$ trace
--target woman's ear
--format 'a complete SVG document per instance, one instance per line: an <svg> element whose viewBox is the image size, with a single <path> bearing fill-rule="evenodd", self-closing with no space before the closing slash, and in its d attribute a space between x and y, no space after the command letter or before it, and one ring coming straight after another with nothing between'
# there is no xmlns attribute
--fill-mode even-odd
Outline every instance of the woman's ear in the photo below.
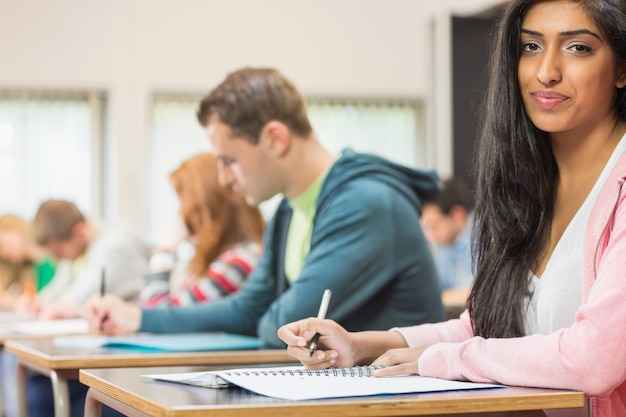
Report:
<svg viewBox="0 0 626 417"><path fill-rule="evenodd" d="M626 85L626 65L624 65L618 73L618 76L616 82L616 88L619 89L624 88Z"/></svg>
<svg viewBox="0 0 626 417"><path fill-rule="evenodd" d="M464 221L467 220L468 214L467 208L460 204L454 204L450 209L449 215L455 219Z"/></svg>
<svg viewBox="0 0 626 417"><path fill-rule="evenodd" d="M87 225L86 222L80 222L75 224L72 228L71 235L74 239L74 237L84 238L86 234L87 229Z"/></svg>

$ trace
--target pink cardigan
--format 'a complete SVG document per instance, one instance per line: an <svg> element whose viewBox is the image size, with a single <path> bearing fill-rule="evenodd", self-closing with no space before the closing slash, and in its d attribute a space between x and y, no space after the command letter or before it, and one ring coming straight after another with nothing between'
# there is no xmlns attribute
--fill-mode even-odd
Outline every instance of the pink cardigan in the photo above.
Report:
<svg viewBox="0 0 626 417"><path fill-rule="evenodd" d="M419 359L420 375L456 380L468 380L476 382L493 382L509 385L569 389L583 391L590 399L591 415L598 417L626 416L626 208L624 183L626 179L626 153L620 159L600 193L591 215L584 242L583 279L583 303L577 311L573 325L546 335L539 334L509 339L486 339L474 336L467 310L457 319L442 323L391 329L401 333L410 346L431 345Z"/></svg>

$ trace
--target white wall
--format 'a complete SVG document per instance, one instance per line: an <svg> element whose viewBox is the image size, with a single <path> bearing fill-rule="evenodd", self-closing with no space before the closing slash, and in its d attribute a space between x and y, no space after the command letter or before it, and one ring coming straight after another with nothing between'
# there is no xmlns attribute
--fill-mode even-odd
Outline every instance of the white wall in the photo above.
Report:
<svg viewBox="0 0 626 417"><path fill-rule="evenodd" d="M176 0L0 0L0 88L93 88L105 91L109 98L108 184L105 193L106 214L112 217L124 217L142 226L145 212L144 178L149 97L153 91L182 91L207 92L224 78L226 73L245 65L277 67L293 80L306 95L383 97L387 96L421 98L432 106L431 113L435 112L432 61L438 54L437 62L446 63L446 43L433 43L432 20L443 22L450 11L460 14L476 12L500 2L492 0ZM444 171L449 170L445 128L431 128L435 145L440 138L445 146L433 148L430 160ZM445 116L438 124L447 123Z"/></svg>

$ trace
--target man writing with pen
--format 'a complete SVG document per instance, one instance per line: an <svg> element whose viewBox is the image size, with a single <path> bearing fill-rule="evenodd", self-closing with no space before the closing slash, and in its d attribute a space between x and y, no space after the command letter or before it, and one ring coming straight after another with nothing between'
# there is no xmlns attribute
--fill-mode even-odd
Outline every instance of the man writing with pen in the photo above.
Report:
<svg viewBox="0 0 626 417"><path fill-rule="evenodd" d="M37 303L32 307L46 319L79 317L82 306L91 295L104 292L104 271L106 268L106 292L114 294L128 300L135 300L144 284L143 278L149 271L150 248L135 232L129 225L121 223L115 224L106 224L87 219L75 203L63 200L48 200L41 204L35 216L33 223L36 240L50 252L60 262L55 275L50 283L39 293Z"/></svg>
<svg viewBox="0 0 626 417"><path fill-rule="evenodd" d="M142 309L111 295L93 297L87 304L87 314L93 330L109 334L125 334L135 332L186 332L219 331L258 336L270 347L284 347L276 332L280 326L290 321L316 315L323 292L326 288L333 292L333 303L328 310L328 317L337 320L350 329L385 329L398 323L435 322L444 318L433 260L419 225L421 200L438 191L438 180L432 172L419 171L398 165L379 157L346 150L338 156L331 154L318 139L307 118L304 101L294 85L278 71L271 69L244 68L231 74L201 101L197 115L206 132L218 162L220 182L243 195L250 204L257 204L281 193L285 197L266 228L263 255L254 271L238 293L212 302L181 308Z"/></svg>

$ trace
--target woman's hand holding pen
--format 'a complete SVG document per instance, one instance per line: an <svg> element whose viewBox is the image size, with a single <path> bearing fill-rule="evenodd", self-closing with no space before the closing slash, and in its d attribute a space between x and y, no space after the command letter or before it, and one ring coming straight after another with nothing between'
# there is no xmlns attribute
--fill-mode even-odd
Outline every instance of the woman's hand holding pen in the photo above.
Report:
<svg viewBox="0 0 626 417"><path fill-rule="evenodd" d="M334 321L326 319L309 318L287 324L279 328L278 335L288 346L288 353L297 359L306 367L310 369L316 369L332 367L347 367L374 364L396 365L375 374L378 376L386 376L400 374L417 373L417 360L425 348L407 348L406 342L400 333L393 331L371 331L349 332ZM311 357L309 354L309 342L317 332L321 335L316 351Z"/></svg>
<svg viewBox="0 0 626 417"><path fill-rule="evenodd" d="M307 369L319 369L331 367L348 367L356 365L352 335L334 321L326 319L309 318L290 323L279 328L278 335L288 346L288 353L300 361ZM316 351L310 357L309 350L309 343L316 333L320 334Z"/></svg>
<svg viewBox="0 0 626 417"><path fill-rule="evenodd" d="M84 304L83 314L84 318L88 321L91 333L101 333L107 335L121 335L134 333L138 331L141 321L141 309L137 306L126 302L120 297L110 294L101 295L96 293Z"/></svg>

